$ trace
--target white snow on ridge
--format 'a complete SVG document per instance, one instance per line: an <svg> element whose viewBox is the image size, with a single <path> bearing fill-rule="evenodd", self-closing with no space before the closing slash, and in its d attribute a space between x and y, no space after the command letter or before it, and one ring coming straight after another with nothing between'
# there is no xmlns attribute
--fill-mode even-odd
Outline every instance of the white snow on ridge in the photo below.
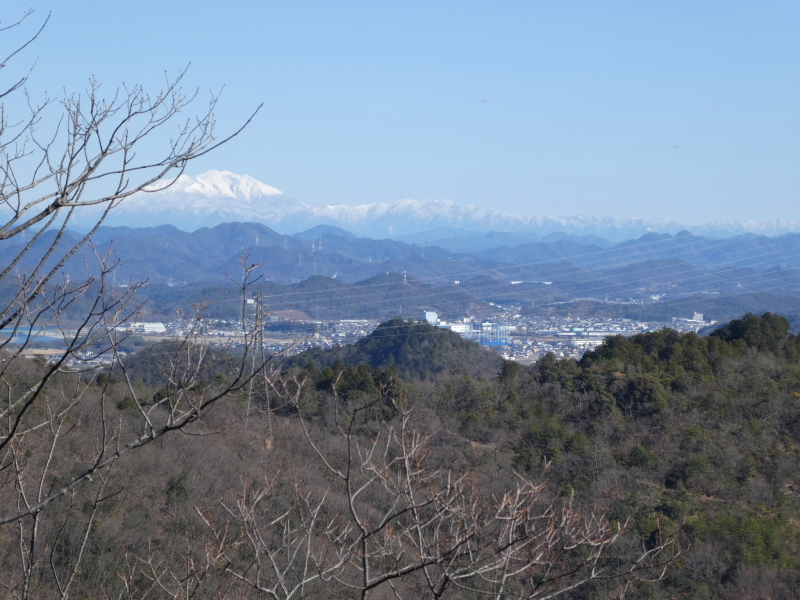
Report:
<svg viewBox="0 0 800 600"><path fill-rule="evenodd" d="M525 231L544 235L557 232L579 235L595 235L615 241L639 237L649 232L675 233L685 229L696 234L717 237L749 233L773 236L800 231L800 221L783 220L767 221L723 221L701 225L692 225L673 219L648 220L639 218L619 219L580 215L564 217L521 215L498 210L492 211L473 205L456 203L449 200L400 200L396 202L355 205L318 205L298 201L288 197L279 190L246 175L241 176L227 171L211 171L197 176L182 175L169 188L132 196L111 213L106 224L142 227L169 224L190 231L227 222L259 222L281 233L292 233L323 224L335 225L359 234L377 238L420 232L443 227L451 227L477 231ZM87 210L79 213L79 219L89 224L97 211Z"/></svg>
<svg viewBox="0 0 800 600"><path fill-rule="evenodd" d="M237 198L246 201L250 201L260 196L272 196L284 194L280 190L262 183L247 175L240 176L228 171L212 170L195 177L184 175L179 176L170 186L161 192L165 194L175 194L180 193L196 195L210 198L218 196L225 196ZM156 183L151 188L159 190L172 181L167 179Z"/></svg>

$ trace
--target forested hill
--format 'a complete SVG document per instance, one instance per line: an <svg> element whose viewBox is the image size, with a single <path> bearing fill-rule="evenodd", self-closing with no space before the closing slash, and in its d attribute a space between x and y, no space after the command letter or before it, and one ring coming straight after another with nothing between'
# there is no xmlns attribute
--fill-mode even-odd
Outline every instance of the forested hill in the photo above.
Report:
<svg viewBox="0 0 800 600"><path fill-rule="evenodd" d="M643 545L671 536L687 553L669 567L665 581L645 587L637 598L794 598L800 586L800 336L790 334L788 320L770 313L734 320L706 337L665 329L632 337L612 337L579 361L546 355L530 368L499 360L430 327L392 321L356 346L305 357L327 367L340 359L353 366L343 367L340 394L377 393L392 375L372 367L400 366L404 377L420 377L447 368L452 375L425 386L408 382L403 394L430 421L431 432L450 457L442 466L464 459L463 439L470 443L467 461L494 479L512 471L546 477L553 492L574 496L576 504L594 508L620 522L630 519L632 531ZM336 369L310 370L318 391L328 390ZM603 598L602 589L584 589L579 598ZM487 361L486 376L476 376L476 361ZM424 334L400 337L399 332Z"/></svg>
<svg viewBox="0 0 800 600"><path fill-rule="evenodd" d="M429 379L440 373L451 373L492 376L497 373L503 362L499 356L476 343L448 330L441 329L424 322L416 322L398 317L381 324L369 335L352 345L325 350L317 348L303 352L291 360L292 365L302 366L311 363L319 370L341 363L352 366L369 365L375 369L389 369L394 367L404 380Z"/></svg>

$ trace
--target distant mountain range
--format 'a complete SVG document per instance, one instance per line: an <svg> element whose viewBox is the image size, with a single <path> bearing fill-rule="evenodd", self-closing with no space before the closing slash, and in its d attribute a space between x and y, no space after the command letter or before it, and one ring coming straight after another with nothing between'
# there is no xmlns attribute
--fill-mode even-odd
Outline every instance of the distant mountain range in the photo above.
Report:
<svg viewBox="0 0 800 600"><path fill-rule="evenodd" d="M800 231L800 221L781 220L769 221L720 221L703 225L694 225L671 219L648 220L639 218L619 219L582 215L565 217L515 214L446 200L423 199L358 205L319 205L292 199L279 190L264 184L246 175L238 175L225 171L210 171L198 176L182 176L168 188L131 197L112 212L107 224L140 227L171 225L187 232L228 222L257 222L281 233L293 233L321 225L340 227L355 234L379 239L400 237L418 243L437 243L443 239L464 237L487 232L513 232L520 238L519 243L554 234L573 236L595 236L616 242L638 238L650 232L675 234L684 230L709 237L726 237L745 234L774 236ZM88 226L96 212L88 210L78 214L77 226Z"/></svg>
<svg viewBox="0 0 800 600"><path fill-rule="evenodd" d="M800 312L800 233L773 237L751 235L716 240L683 232L676 235L653 233L615 245L603 239L555 235L529 242L531 235L506 235L509 245L497 247L501 234L476 234L463 240L496 245L485 248L476 242L471 251L452 251L439 246L360 237L331 225L320 225L292 236L282 235L259 223L227 223L189 233L168 225L147 228L101 227L93 237L96 249L113 248L113 259L119 261L113 276L113 284L147 280L148 310L184 312L209 300L216 316L235 314L238 309L236 287L230 282L241 279L240 263L243 252L265 286L271 310L287 310L315 318L389 317L405 311L414 316L425 306L454 317L493 311L492 304L515 303L530 310L578 310L577 302L589 302L612 314L645 314L679 317L692 307L717 319L739 316L737 309ZM87 268L97 274L95 252L87 246L72 257L63 270L74 280L85 276ZM21 273L30 272L54 241L55 232L48 232L37 241L29 254L14 267ZM22 236L0 243L0 266L9 264L26 243ZM78 235L68 231L61 241L65 248L76 240ZM0 293L14 293L12 280Z"/></svg>
<svg viewBox="0 0 800 600"><path fill-rule="evenodd" d="M447 238L442 245L430 245L397 240L360 237L332 225L320 225L294 235L283 235L259 223L228 223L189 232L167 225L145 228L121 227L101 227L93 237L97 248L113 247L115 257L121 261L117 274L118 279L183 282L224 281L227 275L238 277L240 260L243 252L260 265L258 272L273 281L285 283L298 282L316 275L354 282L388 272L402 273L429 282L444 284L457 280L465 282L479 275L491 273L503 280L549 280L553 268L563 269L565 264L589 271L608 270L655 261L677 261L708 271L722 270L741 283L758 280L755 273L762 273L800 269L800 233L774 237L752 235L718 239L697 236L685 231L675 235L650 233L637 239L614 244L601 238L554 235L538 238L532 235L489 233ZM54 240L55 232L47 232L35 245L32 252L19 263L17 269L30 270ZM21 236L0 244L0 265L8 264L27 241ZM75 274L85 270L84 263L94 264L93 251L87 247L74 256L67 269ZM67 232L61 242L65 247L78 238L78 234ZM733 273L740 269L752 270L752 278ZM758 290L762 284L759 280L751 289Z"/></svg>

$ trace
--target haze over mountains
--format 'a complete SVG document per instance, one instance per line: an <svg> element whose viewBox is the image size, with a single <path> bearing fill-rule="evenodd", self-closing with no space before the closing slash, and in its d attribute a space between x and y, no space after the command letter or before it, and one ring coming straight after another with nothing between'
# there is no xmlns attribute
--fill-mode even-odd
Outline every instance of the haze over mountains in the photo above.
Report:
<svg viewBox="0 0 800 600"><path fill-rule="evenodd" d="M771 236L800 231L800 222L787 220L765 221L739 221L725 220L704 224L692 224L673 219L646 220L641 218L615 219L599 216L542 216L551 206L531 204L529 215L514 214L446 200L423 199L358 205L325 205L299 201L246 175L239 175L226 171L210 171L197 176L182 176L171 186L163 190L131 197L112 213L107 224L140 227L173 225L185 232L229 222L254 222L263 224L280 233L292 233L320 225L334 225L360 235L376 238L416 236L415 242L436 243L443 229L478 232L510 232L539 236L562 234L578 236L598 236L615 242L637 238L649 232L674 234L686 230L698 235L721 237L751 233ZM85 211L76 223L86 225L91 222L92 211ZM497 204L502 205L502 198L497 198Z"/></svg>
<svg viewBox="0 0 800 600"><path fill-rule="evenodd" d="M193 304L211 300L217 314L235 313L239 304L235 281L241 279L240 263L244 252L249 263L259 263L253 274L261 276L271 310L293 311L296 318L384 318L403 313L416 316L425 307L449 316L492 314L492 304L519 304L521 310L591 310L594 314L680 316L698 310L717 320L735 317L746 311L780 311L784 314L800 313L800 233L773 238L753 235L714 240L684 232L674 235L653 233L617 244L599 238L553 235L528 242L532 235L506 235L509 245L495 247L503 235L471 233L464 238L448 237L451 246L474 244L472 252L387 239L377 240L359 236L330 225L321 225L295 235L282 235L258 223L228 223L187 233L169 225L147 228L101 227L94 237L96 249L113 248L113 258L118 261L114 282L148 281L149 308L155 311L190 310ZM93 251L85 247L64 268L76 280L97 262ZM54 233L46 233L16 269L28 273L53 241ZM0 247L0 264L7 264L21 249L24 239L6 241ZM79 235L67 231L61 243L72 244Z"/></svg>

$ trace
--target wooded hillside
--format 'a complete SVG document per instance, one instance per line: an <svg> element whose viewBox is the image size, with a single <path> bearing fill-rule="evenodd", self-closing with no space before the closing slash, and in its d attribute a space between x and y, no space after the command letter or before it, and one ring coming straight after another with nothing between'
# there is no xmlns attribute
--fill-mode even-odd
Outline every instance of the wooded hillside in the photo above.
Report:
<svg viewBox="0 0 800 600"><path fill-rule="evenodd" d="M267 590L296 589L293 596L282 590L274 597L345 598L361 595L366 564L374 585L364 597L477 598L502 589L501 598L537 597L575 585L564 598L793 598L800 581L800 343L784 318L768 314L737 319L706 337L664 330L628 338L613 337L579 361L546 356L530 368L502 361L482 349L425 324L391 320L353 347L302 355L249 396L243 388L216 405L181 436L166 438L118 461L114 469L57 500L50 520L41 520L43 541L34 560L36 597L53 597L82 551L71 597L271 597ZM129 388L121 371L94 377L85 393L89 408L69 425L69 453L56 457L43 486L55 488L94 450L93 428L101 414L124 429L139 412L130 390L150 408L177 394L157 376L175 362L157 360L176 349L155 346L128 367ZM28 558L21 558L17 526L0 526L2 583L11 595ZM501 506L519 506L510 553L520 572L501 577L493 544L512 531L500 528ZM46 445L29 444L5 456L2 473L8 483L19 468L33 469L47 461ZM215 355L199 386L225 386L226 361ZM26 361L14 375L20 387L36 379L37 361ZM73 383L65 373L48 384L50 395ZM5 507L17 496L12 485L0 488ZM545 543L538 524L545 523L559 535ZM535 544L544 544L540 562L529 560ZM52 434L31 430L29 443ZM517 521L523 513L539 520ZM417 526L422 537L408 537Z"/></svg>

